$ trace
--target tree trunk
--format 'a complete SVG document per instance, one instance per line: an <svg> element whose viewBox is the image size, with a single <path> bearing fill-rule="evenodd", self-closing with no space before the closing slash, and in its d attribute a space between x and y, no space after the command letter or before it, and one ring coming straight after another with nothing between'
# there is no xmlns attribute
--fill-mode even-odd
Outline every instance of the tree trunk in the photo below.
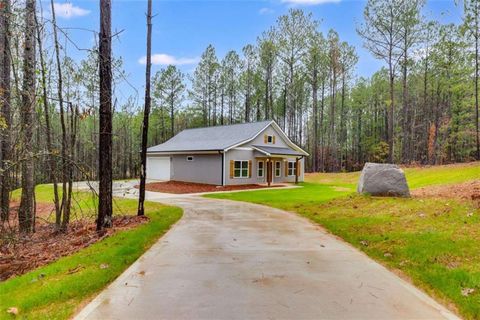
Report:
<svg viewBox="0 0 480 320"><path fill-rule="evenodd" d="M144 207L145 194L146 176L146 163L147 159L146 154L147 150L148 134L149 118L151 103L150 91L151 87L151 43L152 21L151 23L152 15L152 0L148 0L147 9L147 46L146 75L145 98L145 103L143 123L141 154L140 190L138 209L137 215L141 216L145 214ZM172 127L172 137L174 128L173 121L173 106L172 108L172 117L171 121Z"/></svg>
<svg viewBox="0 0 480 320"><path fill-rule="evenodd" d="M34 191L35 187L34 164L33 135L33 127L35 108L35 13L36 5L35 0L26 0L25 13L25 33L23 67L23 80L21 114L21 141L23 148L23 153L21 185L22 189L20 205L18 214L19 224L19 231L28 233L34 231L34 218L35 214Z"/></svg>
<svg viewBox="0 0 480 320"><path fill-rule="evenodd" d="M51 0L52 22L54 39L55 53L57 68L57 92L59 104L60 119L62 132L62 149L61 153L62 157L62 196L60 213L63 211L63 215L70 216L70 203L67 201L69 197L67 187L71 165L69 158L68 150L67 127L66 129L63 95L63 78L60 54L60 49L58 39L54 1ZM65 231L67 226L60 226L60 220L56 221L58 227Z"/></svg>
<svg viewBox="0 0 480 320"><path fill-rule="evenodd" d="M11 124L10 89L10 64L11 62L9 40L10 16L10 0L5 0L3 8L0 8L0 28L2 28L0 32L0 50L1 54L0 65L0 115L4 121L4 128L0 129L0 172L0 218L2 222L7 221L9 216L9 210L10 200L9 196L10 192L11 173L7 166L11 159L11 134L10 130Z"/></svg>
<svg viewBox="0 0 480 320"><path fill-rule="evenodd" d="M100 22L99 45L99 69L100 91L100 115L99 138L99 167L98 171L99 179L99 202L97 224L97 230L99 231L106 227L112 227L112 77L111 54L111 0L100 0Z"/></svg>
<svg viewBox="0 0 480 320"><path fill-rule="evenodd" d="M313 131L313 156L312 171L317 173L318 169L318 72L316 66L314 66L312 80L312 107L314 126Z"/></svg>
<svg viewBox="0 0 480 320"><path fill-rule="evenodd" d="M480 161L480 148L479 115L479 93L478 89L479 75L479 41L480 35L478 31L478 26L475 33L475 116L476 138L476 159ZM478 18L478 11L477 13L477 20ZM479 24L477 22L476 26Z"/></svg>
<svg viewBox="0 0 480 320"><path fill-rule="evenodd" d="M387 116L387 138L389 147L388 158L388 163L393 163L394 159L394 102L394 73L393 69L392 62L390 62L389 69L389 74L390 96L390 102L388 107Z"/></svg>
<svg viewBox="0 0 480 320"><path fill-rule="evenodd" d="M321 155L320 160L320 171L323 172L325 171L325 138L324 129L323 125L324 121L325 95L325 79L322 79L322 86L321 101L320 122L320 135L321 133L320 142Z"/></svg>
<svg viewBox="0 0 480 320"><path fill-rule="evenodd" d="M173 93L172 96L170 100L170 111L171 129L171 133L170 137L173 137L175 133L174 125L175 119L175 98ZM214 111L214 126L216 122L216 116Z"/></svg>
<svg viewBox="0 0 480 320"><path fill-rule="evenodd" d="M409 145L410 141L409 126L409 114L408 97L407 76L408 68L407 70L408 56L408 52L407 48L408 38L407 34L405 31L404 38L403 63L402 70L403 77L402 82L402 89L403 117L402 130L403 134L402 145L402 163L409 163Z"/></svg>
<svg viewBox="0 0 480 320"><path fill-rule="evenodd" d="M58 230L60 228L61 218L61 210L58 190L57 175L57 167L54 152L51 141L52 137L52 133L50 119L50 112L48 104L47 87L47 73L46 66L44 58L43 47L42 39L39 25L36 18L37 35L37 39L39 50L42 91L44 116L45 118L45 126L46 144L48 155L49 166L50 172L50 179L53 184L54 194L55 218L55 224Z"/></svg>
<svg viewBox="0 0 480 320"><path fill-rule="evenodd" d="M342 68L342 88L341 92L340 121L340 139L339 143L340 147L340 154L339 158L340 162L340 169L346 168L347 155L346 148L345 144L347 139L346 134L346 127L345 120L346 122L345 115L345 106L346 84L346 80L345 75L346 71ZM345 154L345 162L343 158L343 157Z"/></svg>

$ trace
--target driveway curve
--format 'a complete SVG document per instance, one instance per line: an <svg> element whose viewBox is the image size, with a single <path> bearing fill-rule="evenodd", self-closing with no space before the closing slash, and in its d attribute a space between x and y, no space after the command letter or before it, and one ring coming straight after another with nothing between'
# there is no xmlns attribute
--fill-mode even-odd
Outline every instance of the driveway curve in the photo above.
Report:
<svg viewBox="0 0 480 320"><path fill-rule="evenodd" d="M190 196L169 196L148 192L146 199L179 206L184 209L184 216L168 233L77 315L75 319L458 319L455 315L413 286L398 277L354 248L333 236L320 227L294 214L260 205Z"/></svg>

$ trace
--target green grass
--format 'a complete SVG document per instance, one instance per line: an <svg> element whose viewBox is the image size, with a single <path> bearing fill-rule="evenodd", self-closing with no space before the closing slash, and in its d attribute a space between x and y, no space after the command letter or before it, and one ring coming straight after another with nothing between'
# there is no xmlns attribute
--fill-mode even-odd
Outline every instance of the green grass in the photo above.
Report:
<svg viewBox="0 0 480 320"><path fill-rule="evenodd" d="M67 319L71 317L80 304L92 298L123 272L130 265L136 260L181 217L183 211L179 208L166 206L151 202L146 202L146 212L151 221L135 228L119 232L72 255L60 259L55 262L18 277L0 283L0 319L9 319L13 318L5 311L11 307L17 307L19 311L19 317L26 319ZM116 199L117 212L132 214L136 211L137 200ZM36 195L38 201L45 201L51 196L51 186L38 186ZM83 211L94 201L89 194L78 193L75 198L81 202ZM103 264L108 264L108 268L104 269L99 267Z"/></svg>
<svg viewBox="0 0 480 320"><path fill-rule="evenodd" d="M409 187L413 189L433 185L451 184L464 182L476 178L480 178L480 161L467 164L460 164L440 166L433 166L417 168L404 168ZM307 174L306 178L308 182L318 183L330 185L350 185L351 187L355 186L361 173L359 172L353 172L349 173L327 173Z"/></svg>
<svg viewBox="0 0 480 320"><path fill-rule="evenodd" d="M352 193L359 173L343 173L341 174L320 174L308 175L307 182L302 184L303 188L294 189L215 194L207 195L208 197L252 202L295 212L321 225L388 267L403 272L418 286L448 305L453 305L462 316L469 319L480 319L480 210L468 202L461 202L450 199L384 198L361 196ZM458 183L480 178L480 163L423 168L406 168L407 179L411 189L433 185ZM473 288L476 292L466 297L461 294L462 288Z"/></svg>
<svg viewBox="0 0 480 320"><path fill-rule="evenodd" d="M87 218L91 219L96 217L98 205L98 199L93 192L87 192L83 191L79 192L74 191L72 198L72 207L71 214L73 220L83 218ZM113 205L113 210L115 215L129 215L136 214L138 205L137 201L133 200L114 198ZM53 186L49 184L35 186L35 199L37 203L44 203L53 204L54 199L53 192ZM18 189L13 192L11 197L13 201L20 201L21 190ZM48 217L50 221L54 221L54 212ZM61 185L59 185L59 197L62 193Z"/></svg>

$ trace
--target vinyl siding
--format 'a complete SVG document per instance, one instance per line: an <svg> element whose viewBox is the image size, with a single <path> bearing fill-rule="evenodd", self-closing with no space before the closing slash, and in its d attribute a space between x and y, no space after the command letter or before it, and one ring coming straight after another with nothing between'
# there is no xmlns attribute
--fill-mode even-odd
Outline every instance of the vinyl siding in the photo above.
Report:
<svg viewBox="0 0 480 320"><path fill-rule="evenodd" d="M183 181L218 185L222 185L222 158L221 154L184 154L180 155L172 155L171 160L171 179L177 181ZM195 157L193 161L187 161L187 156L191 156Z"/></svg>

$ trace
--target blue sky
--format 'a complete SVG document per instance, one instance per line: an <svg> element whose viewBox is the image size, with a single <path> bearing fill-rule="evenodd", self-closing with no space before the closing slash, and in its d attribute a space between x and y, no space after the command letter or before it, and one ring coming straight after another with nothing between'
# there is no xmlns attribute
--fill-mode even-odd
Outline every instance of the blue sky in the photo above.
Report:
<svg viewBox="0 0 480 320"><path fill-rule="evenodd" d="M185 72L192 72L198 59L208 44L213 44L220 59L229 49L240 51L245 44L255 43L257 36L274 24L278 16L284 14L292 7L302 8L308 12L312 12L315 18L322 21L320 28L325 33L332 28L338 32L341 38L356 47L359 59L356 69L357 75L368 76L382 67L382 62L374 59L362 46L362 41L355 31L355 25L361 21L365 2L360 0L238 0L234 1L220 0L211 1L199 0L177 0L163 1L153 0L153 12L155 16L153 20L152 52L154 57L153 73L164 67L161 63L175 63ZM143 93L145 67L140 61L145 54L146 30L145 20L146 0L112 0L112 27L114 31L121 32L114 41L114 55L122 57L130 85L124 82L115 90L120 101L135 93L134 86L138 91L138 97L140 101ZM98 30L99 0L76 0L66 1L58 0L56 4L59 26L73 28L68 30L71 39L81 48L90 48L94 42L94 35L90 30ZM456 7L453 0L429 0L424 10L424 15L445 22L458 22L461 18L461 10ZM69 46L68 54L78 59L82 58L86 53ZM43 2L44 10L48 11L48 2Z"/></svg>

